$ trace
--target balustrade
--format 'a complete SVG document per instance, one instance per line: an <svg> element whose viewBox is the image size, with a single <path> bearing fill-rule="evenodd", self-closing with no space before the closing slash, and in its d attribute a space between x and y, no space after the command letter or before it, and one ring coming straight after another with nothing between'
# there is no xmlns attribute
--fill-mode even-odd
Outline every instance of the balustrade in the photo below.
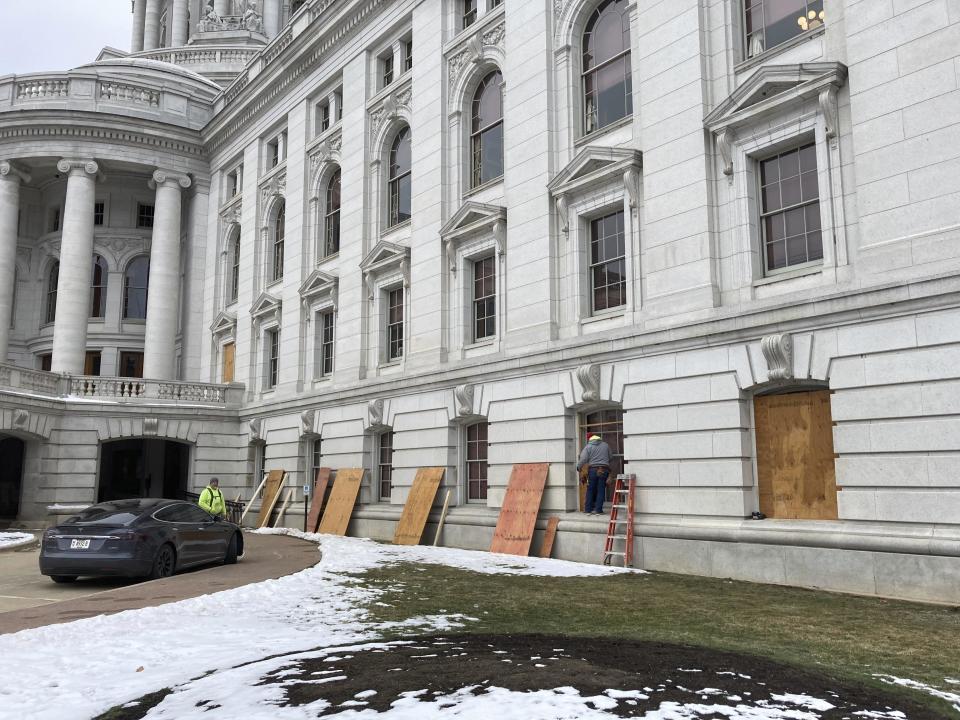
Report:
<svg viewBox="0 0 960 720"><path fill-rule="evenodd" d="M69 94L70 81L65 79L36 79L18 82L16 88L16 98L21 101L46 98L67 97Z"/></svg>

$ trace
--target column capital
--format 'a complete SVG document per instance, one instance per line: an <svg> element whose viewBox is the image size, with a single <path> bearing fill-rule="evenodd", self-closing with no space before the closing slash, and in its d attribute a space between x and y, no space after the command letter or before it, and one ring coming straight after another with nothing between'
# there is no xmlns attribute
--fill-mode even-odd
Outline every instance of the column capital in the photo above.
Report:
<svg viewBox="0 0 960 720"><path fill-rule="evenodd" d="M10 161L0 161L0 179L11 180L17 180L25 183L29 183L31 178L30 174L24 169Z"/></svg>
<svg viewBox="0 0 960 720"><path fill-rule="evenodd" d="M192 183L191 178L185 174L161 169L157 169L153 174L150 183L152 189L165 185L172 186L176 185L181 188L186 189L190 187Z"/></svg>
<svg viewBox="0 0 960 720"><path fill-rule="evenodd" d="M95 160L89 159L62 158L57 164L58 171L62 173L69 173L72 175L83 173L93 176L97 176L99 172L99 165Z"/></svg>

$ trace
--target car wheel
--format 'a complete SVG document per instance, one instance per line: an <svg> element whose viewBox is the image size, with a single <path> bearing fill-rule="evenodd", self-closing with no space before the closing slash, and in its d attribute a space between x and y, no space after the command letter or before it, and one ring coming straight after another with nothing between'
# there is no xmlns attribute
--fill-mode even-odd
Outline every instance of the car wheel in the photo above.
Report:
<svg viewBox="0 0 960 720"><path fill-rule="evenodd" d="M174 549L168 544L164 544L158 551L154 561L150 576L150 579L157 579L173 576L175 567L175 554Z"/></svg>
<svg viewBox="0 0 960 720"><path fill-rule="evenodd" d="M77 576L63 575L52 575L51 578L55 583L65 584L74 582L77 580Z"/></svg>
<svg viewBox="0 0 960 720"><path fill-rule="evenodd" d="M223 561L225 565L237 564L238 552L238 538L235 532L232 536L228 545Z"/></svg>

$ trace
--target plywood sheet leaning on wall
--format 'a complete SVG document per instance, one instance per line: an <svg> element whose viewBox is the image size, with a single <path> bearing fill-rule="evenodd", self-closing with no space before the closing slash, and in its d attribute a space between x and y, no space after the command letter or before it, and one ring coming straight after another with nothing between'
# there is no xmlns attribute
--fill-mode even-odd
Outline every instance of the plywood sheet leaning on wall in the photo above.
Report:
<svg viewBox="0 0 960 720"><path fill-rule="evenodd" d="M529 554L531 544L549 468L549 463L535 463L531 464L514 464L490 550L494 552L525 556Z"/></svg>
<svg viewBox="0 0 960 720"><path fill-rule="evenodd" d="M543 538L540 553L540 558L551 558L560 518L557 516L550 516L547 525Z"/></svg>
<svg viewBox="0 0 960 720"><path fill-rule="evenodd" d="M350 468L337 471L332 490L318 530L319 533L345 536L358 494L363 477L364 470L360 468Z"/></svg>
<svg viewBox="0 0 960 720"><path fill-rule="evenodd" d="M413 485L409 494L395 532L394 544L401 545L419 545L428 517L444 474L444 468L440 467L418 468Z"/></svg>
<svg viewBox="0 0 960 720"><path fill-rule="evenodd" d="M307 520L306 531L312 533L316 532L319 524L325 497L332 473L330 468L322 467L317 470L312 495L312 500Z"/></svg>
<svg viewBox="0 0 960 720"><path fill-rule="evenodd" d="M256 524L257 529L269 526L271 516L280 494L286 474L285 470L270 470L264 485L261 504Z"/></svg>

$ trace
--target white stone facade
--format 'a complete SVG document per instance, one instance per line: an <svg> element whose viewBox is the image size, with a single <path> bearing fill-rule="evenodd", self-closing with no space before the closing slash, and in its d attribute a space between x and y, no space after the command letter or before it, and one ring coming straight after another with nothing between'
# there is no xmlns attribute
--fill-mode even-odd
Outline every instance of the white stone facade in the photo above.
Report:
<svg viewBox="0 0 960 720"><path fill-rule="evenodd" d="M637 476L636 558L647 568L950 602L960 601L960 13L949 0L897 4L842 0L807 3L817 16L806 30L778 44L748 29L740 0L620 0L629 22L630 113L586 134L592 107L583 90L584 38L599 0L479 1L474 24L462 27L463 3L446 0L309 0L301 6L267 2L271 16L258 31L188 28L184 47L147 43L68 73L0 78L0 326L12 303L7 363L0 366L0 434L25 441L20 516L40 517L49 502L92 502L103 481L103 447L121 438L164 438L189 445L188 490L217 474L229 494L251 495L261 469L285 468L298 489L314 465L368 469L351 532L388 539L418 467L442 466L455 503L443 535L447 544L487 548L513 463L550 462L542 515L559 514L558 556L599 561L606 522L580 514L575 466L586 415L607 409L622 419L624 468ZM830 389L837 519L748 519L761 507L754 398L773 391ZM761 165L803 147L816 195L806 220L808 260L777 267ZM503 175L472 187L473 99L483 78L502 74ZM104 256L109 271L104 318L60 323L91 284L73 262L72 285L60 285L55 323L44 322L51 262L92 252ZM617 216L625 280L618 302L600 310L591 277L594 220ZM132 257L151 254L147 320L124 319L124 269ZM488 422L487 498L469 499L467 427ZM410 219L395 215L391 145L405 126L410 133ZM93 348L101 353L100 376L117 376L122 351L146 351L147 380L94 380L76 365ZM495 317L476 333L474 272L489 257ZM339 172L339 247L330 252L328 187ZM392 494L381 498L379 444L392 441ZM176 14L182 3L141 0L148 36L154 4ZM153 228L138 228L138 205L155 205ZM79 228L102 200L107 222ZM40 372L40 356L53 351L53 374ZM62 230L49 224L60 207Z"/></svg>

